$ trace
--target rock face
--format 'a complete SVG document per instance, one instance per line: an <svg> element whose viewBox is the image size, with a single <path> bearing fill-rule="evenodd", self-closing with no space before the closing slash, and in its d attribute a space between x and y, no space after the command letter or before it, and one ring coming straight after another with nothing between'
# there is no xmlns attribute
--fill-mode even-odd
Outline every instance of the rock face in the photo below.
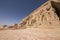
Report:
<svg viewBox="0 0 60 40"><path fill-rule="evenodd" d="M48 1L41 6L32 12L30 15L29 15L19 23L18 25L15 24L16 27L13 27L13 28L16 28L17 27L18 30L0 30L0 40L60 40L60 9L59 9L60 8L59 5L60 5L60 2L57 1L57 2L53 0ZM56 3L57 3L57 4ZM17 26L18 26L18 27ZM9 28L8 29L9 29Z"/></svg>
<svg viewBox="0 0 60 40"><path fill-rule="evenodd" d="M33 28L60 28L60 25L59 25L60 24L59 18L60 19L60 12L58 13L58 11L56 10L56 8L58 9L58 7L55 7L56 5L54 5L55 3L54 1L49 1L42 5L41 7L38 8L35 10L28 16L25 19L23 19L23 21L19 25L20 28L31 28L32 26ZM58 2L59 5L60 5ZM53 5L54 5L54 6ZM48 26L48 27L47 27Z"/></svg>

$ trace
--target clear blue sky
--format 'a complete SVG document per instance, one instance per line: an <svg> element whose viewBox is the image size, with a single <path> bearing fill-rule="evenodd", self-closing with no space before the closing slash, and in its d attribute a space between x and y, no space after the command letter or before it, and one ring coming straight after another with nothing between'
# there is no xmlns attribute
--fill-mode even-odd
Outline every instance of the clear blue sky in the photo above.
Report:
<svg viewBox="0 0 60 40"><path fill-rule="evenodd" d="M5 25L5 24L9 25L13 24L18 23L31 12L37 8L45 2L48 0L0 0L0 25Z"/></svg>

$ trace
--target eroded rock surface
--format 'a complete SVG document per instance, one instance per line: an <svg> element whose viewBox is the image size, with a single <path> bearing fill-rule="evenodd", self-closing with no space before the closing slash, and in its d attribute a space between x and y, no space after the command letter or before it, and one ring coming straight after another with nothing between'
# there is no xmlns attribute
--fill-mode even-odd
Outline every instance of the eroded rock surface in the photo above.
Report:
<svg viewBox="0 0 60 40"><path fill-rule="evenodd" d="M48 1L41 6L35 10L29 15L24 19L16 26L18 26L17 29L19 30L0 30L0 40L60 40L60 11L57 6L57 5L54 4L57 2L54 1ZM17 27L13 27L14 29ZM55 6L56 6L56 7L55 8ZM9 28L8 27L8 29L9 29ZM57 4L58 4L58 3L57 3ZM59 5L60 5L60 4L59 4Z"/></svg>
<svg viewBox="0 0 60 40"><path fill-rule="evenodd" d="M53 3L50 1L47 2L40 7L38 8L34 11L28 16L24 19L23 20L19 25L20 28L25 28L23 27L28 28L32 28L30 27L36 28L60 28L60 24L59 26L60 22L60 19L59 21L60 17L59 18L60 14L60 11L58 14L58 12L55 8L54 6L53 8ZM47 26L48 26L49 27L47 27Z"/></svg>

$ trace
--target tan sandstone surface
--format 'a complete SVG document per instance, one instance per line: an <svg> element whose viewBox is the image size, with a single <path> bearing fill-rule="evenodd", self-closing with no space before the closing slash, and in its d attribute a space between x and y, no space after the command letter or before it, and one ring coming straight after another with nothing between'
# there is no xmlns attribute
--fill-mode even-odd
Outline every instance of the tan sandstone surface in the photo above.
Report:
<svg viewBox="0 0 60 40"><path fill-rule="evenodd" d="M7 29L6 28L2 28L3 30L0 30L0 40L60 40L60 9L59 8L60 8L59 5L60 5L60 2L57 1L56 3L56 0L54 1L54 0L47 1L46 3L44 3L44 4L35 10L25 18L18 24L17 28L16 27L15 28L13 27L13 28L7 28ZM12 29L16 29L16 30L12 30ZM9 30L9 29L11 29ZM57 3L57 4L56 4Z"/></svg>
<svg viewBox="0 0 60 40"><path fill-rule="evenodd" d="M60 29L44 29L32 28L29 28L27 29L14 30L1 30L0 33L0 40L60 40Z"/></svg>
<svg viewBox="0 0 60 40"><path fill-rule="evenodd" d="M54 8L55 6L52 5L54 4L49 1L47 1L47 2L35 10L24 19L22 20L20 24L18 24L18 29L20 27L21 28L25 28L23 27L28 28L32 28L30 27L36 28L60 28L60 13L57 13L57 10ZM48 26L49 27L47 27L47 26ZM53 7L52 7L52 6L53 6Z"/></svg>

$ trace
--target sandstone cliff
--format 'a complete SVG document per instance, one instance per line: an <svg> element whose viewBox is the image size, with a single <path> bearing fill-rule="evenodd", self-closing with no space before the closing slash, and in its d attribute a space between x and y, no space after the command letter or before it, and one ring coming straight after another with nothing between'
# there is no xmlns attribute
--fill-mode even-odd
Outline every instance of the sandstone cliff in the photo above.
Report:
<svg viewBox="0 0 60 40"><path fill-rule="evenodd" d="M55 8L55 6L56 6L58 5L52 6L56 3L53 1L49 1L45 3L41 6L35 10L28 16L24 19L23 18L23 22L22 20L21 23L19 25L20 28L32 28L30 27L36 28L60 28L60 24L59 26L60 22L60 19L59 21L60 17L58 12ZM48 26L49 27L47 27L47 26Z"/></svg>

